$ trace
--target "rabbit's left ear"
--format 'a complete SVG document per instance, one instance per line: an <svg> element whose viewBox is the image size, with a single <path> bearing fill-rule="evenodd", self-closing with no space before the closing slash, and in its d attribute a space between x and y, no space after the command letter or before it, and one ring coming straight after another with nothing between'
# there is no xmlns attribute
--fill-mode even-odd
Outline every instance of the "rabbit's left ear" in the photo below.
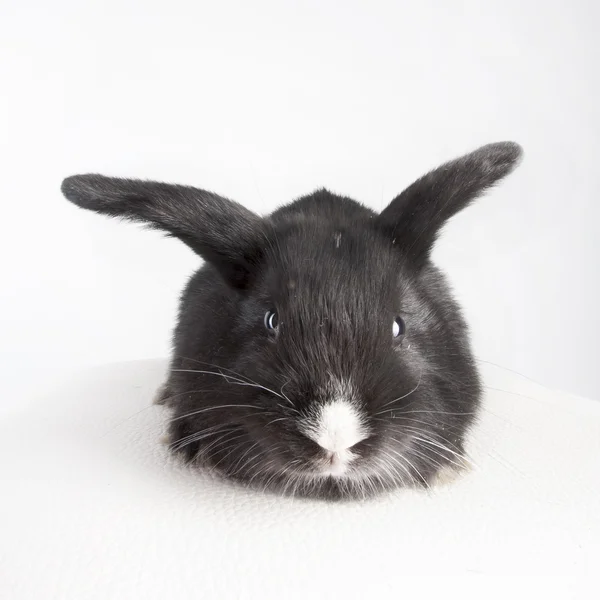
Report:
<svg viewBox="0 0 600 600"><path fill-rule="evenodd" d="M393 244L406 254L409 259L419 265L425 262L439 232L446 221L469 204L477 197L512 171L517 165L522 155L522 148L514 142L501 142L484 146L471 153L449 162L428 173L413 183L390 203L376 219L377 226L393 239Z"/></svg>

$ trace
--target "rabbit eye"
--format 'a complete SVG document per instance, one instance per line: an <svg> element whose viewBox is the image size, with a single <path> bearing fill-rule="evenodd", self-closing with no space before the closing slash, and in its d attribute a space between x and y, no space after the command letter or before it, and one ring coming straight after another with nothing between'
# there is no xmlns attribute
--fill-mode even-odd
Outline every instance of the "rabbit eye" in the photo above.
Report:
<svg viewBox="0 0 600 600"><path fill-rule="evenodd" d="M405 324L402 318L397 316L394 320L393 325L393 335L394 339L399 337L405 333Z"/></svg>
<svg viewBox="0 0 600 600"><path fill-rule="evenodd" d="M264 324L266 329L270 331L275 331L278 326L278 317L276 311L270 310L265 313L264 320Z"/></svg>

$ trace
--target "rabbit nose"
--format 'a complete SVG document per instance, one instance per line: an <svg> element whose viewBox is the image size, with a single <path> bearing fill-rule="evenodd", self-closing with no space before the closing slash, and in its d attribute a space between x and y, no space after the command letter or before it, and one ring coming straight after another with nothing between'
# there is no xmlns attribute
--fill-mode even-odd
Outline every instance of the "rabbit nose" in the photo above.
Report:
<svg viewBox="0 0 600 600"><path fill-rule="evenodd" d="M304 428L305 434L325 450L332 455L345 456L351 448L369 436L369 432L365 426L360 413L354 405L345 399L340 399L322 405L317 413Z"/></svg>
<svg viewBox="0 0 600 600"><path fill-rule="evenodd" d="M368 436L362 422L360 414L352 404L345 400L337 400L324 405L319 416L317 443L326 450L333 453L339 453L345 451L354 446Z"/></svg>

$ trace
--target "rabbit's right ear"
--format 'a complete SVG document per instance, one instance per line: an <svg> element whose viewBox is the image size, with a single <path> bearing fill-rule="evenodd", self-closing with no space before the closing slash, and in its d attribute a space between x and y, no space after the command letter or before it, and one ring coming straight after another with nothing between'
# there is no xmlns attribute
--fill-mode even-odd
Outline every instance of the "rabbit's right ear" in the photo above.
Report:
<svg viewBox="0 0 600 600"><path fill-rule="evenodd" d="M180 239L204 259L216 266L228 282L236 288L246 288L251 282L254 272L258 268L267 239L267 224L259 216L235 202L207 191L185 186L148 181L114 178L93 174L69 176L62 183L62 191L66 198L80 207L100 213L145 223Z"/></svg>

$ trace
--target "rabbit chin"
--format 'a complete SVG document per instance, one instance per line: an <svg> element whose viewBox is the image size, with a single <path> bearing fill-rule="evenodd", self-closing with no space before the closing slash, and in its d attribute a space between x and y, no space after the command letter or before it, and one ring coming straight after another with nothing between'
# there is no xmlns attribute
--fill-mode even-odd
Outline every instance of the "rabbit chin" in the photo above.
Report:
<svg viewBox="0 0 600 600"><path fill-rule="evenodd" d="M311 469L291 470L285 474L279 483L279 487L286 493L314 498L341 499L365 499L395 488L410 486L410 480L403 481L397 476L392 476L377 464L369 463L364 465L343 466L336 468L325 468L321 465Z"/></svg>

